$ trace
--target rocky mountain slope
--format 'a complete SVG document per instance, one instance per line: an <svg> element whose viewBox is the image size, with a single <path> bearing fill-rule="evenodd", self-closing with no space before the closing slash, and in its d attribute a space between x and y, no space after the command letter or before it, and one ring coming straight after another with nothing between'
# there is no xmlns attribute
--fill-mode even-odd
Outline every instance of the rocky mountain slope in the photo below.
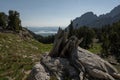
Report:
<svg viewBox="0 0 120 80"><path fill-rule="evenodd" d="M81 26L97 27L101 27L105 25L111 24L120 20L120 5L118 6L113 9L108 13L98 16L92 12L88 12L77 18L73 20L73 25L76 29L77 28Z"/></svg>
<svg viewBox="0 0 120 80"><path fill-rule="evenodd" d="M25 28L22 32L21 30L20 33L16 33L11 31L8 31L0 32L0 80L25 80L25 79L29 73L32 68L32 67L35 63L35 62L39 61L40 54L44 53L45 52L50 50L52 45L50 44L43 44L34 39L30 33Z"/></svg>

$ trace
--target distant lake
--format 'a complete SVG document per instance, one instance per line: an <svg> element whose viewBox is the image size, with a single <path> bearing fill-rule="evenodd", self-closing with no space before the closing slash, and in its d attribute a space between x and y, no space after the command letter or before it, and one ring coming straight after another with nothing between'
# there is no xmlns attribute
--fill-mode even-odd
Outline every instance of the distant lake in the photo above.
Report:
<svg viewBox="0 0 120 80"><path fill-rule="evenodd" d="M39 34L43 36L53 35L57 33L59 27L27 27L27 28L36 34ZM64 29L63 26L62 28Z"/></svg>

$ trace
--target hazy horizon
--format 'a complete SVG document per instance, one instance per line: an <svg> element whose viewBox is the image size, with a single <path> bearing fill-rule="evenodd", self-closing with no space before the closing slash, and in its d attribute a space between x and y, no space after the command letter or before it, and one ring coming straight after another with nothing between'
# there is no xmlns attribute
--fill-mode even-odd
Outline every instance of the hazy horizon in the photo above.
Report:
<svg viewBox="0 0 120 80"><path fill-rule="evenodd" d="M53 27L67 27L69 24L71 19L72 20L76 18L76 17L80 17L84 13L92 11L93 12L97 15L105 14L109 12L115 7L119 5L120 5L120 0L91 0L93 1L89 0L33 0L35 1L29 0L30 1L25 0L15 1L17 0L12 0L12 3L11 0L2 0L0 4L1 5L0 10L0 12L3 12L8 13L9 10L15 10L19 12L20 12L21 20L22 20L22 24L24 27L28 26L28 27L32 26L41 27Z"/></svg>

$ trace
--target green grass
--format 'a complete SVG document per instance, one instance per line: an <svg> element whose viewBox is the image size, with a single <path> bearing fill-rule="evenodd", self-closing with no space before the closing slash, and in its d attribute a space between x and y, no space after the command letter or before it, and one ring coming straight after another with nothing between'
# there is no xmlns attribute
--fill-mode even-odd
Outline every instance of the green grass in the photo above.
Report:
<svg viewBox="0 0 120 80"><path fill-rule="evenodd" d="M89 49L87 49L93 53L97 54L100 53L102 48L100 43L93 43L93 46Z"/></svg>
<svg viewBox="0 0 120 80"><path fill-rule="evenodd" d="M32 68L35 63L35 62L39 61L40 57L40 53L41 54L47 51L48 52L49 52L52 46L52 44L43 44L31 38L29 39L22 39L18 34L6 33L0 33L0 80L8 80L8 78L10 78L16 80L23 80L25 79L27 74L29 74L26 72L29 72Z"/></svg>

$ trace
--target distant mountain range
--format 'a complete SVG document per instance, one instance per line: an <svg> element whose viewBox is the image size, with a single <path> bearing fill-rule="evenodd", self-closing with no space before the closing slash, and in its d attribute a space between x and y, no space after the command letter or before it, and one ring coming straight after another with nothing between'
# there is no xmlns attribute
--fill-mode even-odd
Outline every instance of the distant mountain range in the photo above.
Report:
<svg viewBox="0 0 120 80"><path fill-rule="evenodd" d="M120 20L120 5L116 7L109 12L110 13L99 15L101 16L98 16L92 12L88 12L79 17L77 17L77 18L73 20L73 24L74 28L77 28L82 26L97 27L101 27L105 25L111 24Z"/></svg>

